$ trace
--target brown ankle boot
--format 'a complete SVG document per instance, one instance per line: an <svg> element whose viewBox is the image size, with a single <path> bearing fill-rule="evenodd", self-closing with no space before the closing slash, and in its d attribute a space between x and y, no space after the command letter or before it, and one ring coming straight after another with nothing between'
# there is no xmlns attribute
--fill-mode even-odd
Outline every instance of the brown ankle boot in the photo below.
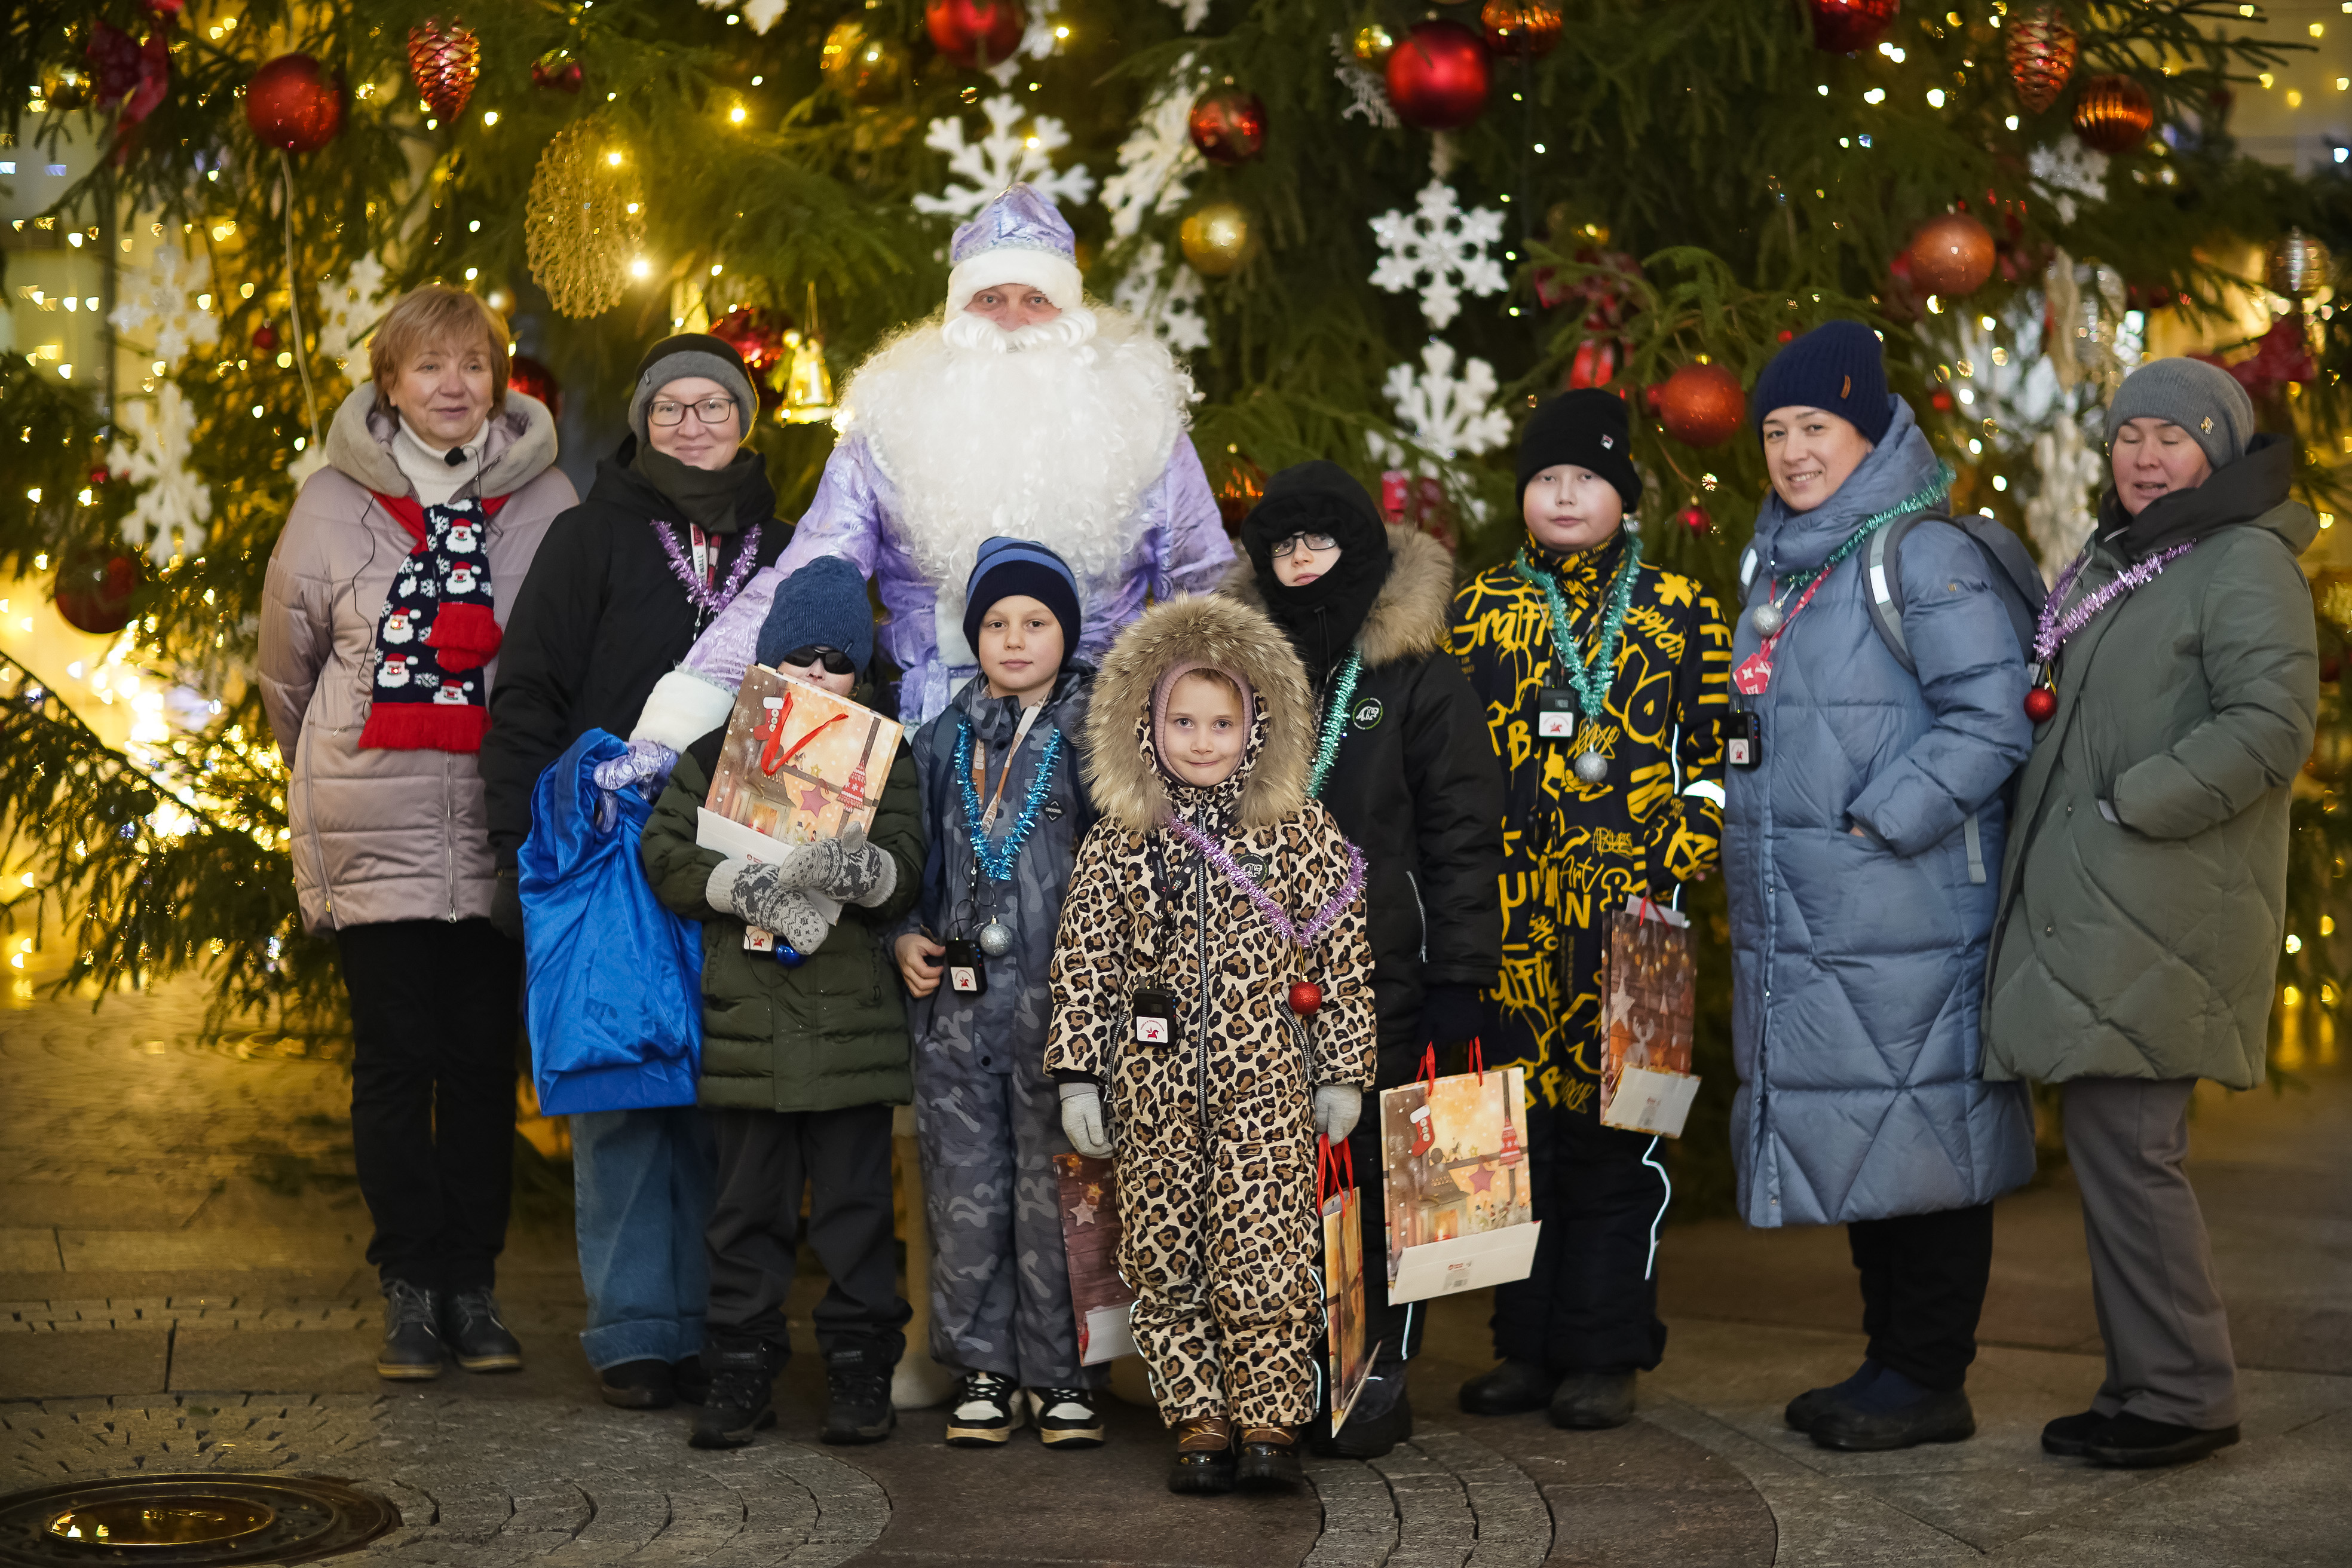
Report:
<svg viewBox="0 0 2352 1568"><path fill-rule="evenodd" d="M1223 1417L1205 1416L1182 1419L1175 1426L1176 1452L1168 1482L1171 1491L1181 1494L1211 1495L1230 1491L1234 1485L1234 1429L1231 1421Z"/></svg>
<svg viewBox="0 0 2352 1568"><path fill-rule="evenodd" d="M1293 1489L1304 1479L1297 1453L1295 1429L1277 1426L1253 1426L1243 1430L1234 1473L1234 1484L1245 1490L1277 1490Z"/></svg>

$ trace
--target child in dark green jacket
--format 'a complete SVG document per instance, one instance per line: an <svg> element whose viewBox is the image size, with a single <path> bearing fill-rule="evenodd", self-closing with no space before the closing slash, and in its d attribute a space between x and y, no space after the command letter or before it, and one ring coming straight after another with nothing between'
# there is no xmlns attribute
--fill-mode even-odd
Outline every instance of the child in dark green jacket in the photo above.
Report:
<svg viewBox="0 0 2352 1568"><path fill-rule="evenodd" d="M698 821L724 736L723 725L682 753L643 835L643 857L654 892L674 911L703 922L704 1042L698 1100L710 1118L719 1153L718 1194L708 1233L711 1290L707 1325L712 1386L690 1440L696 1447L736 1447L775 1421L771 1386L790 1351L783 1310L800 1240L803 1186L814 1184L805 1236L831 1281L813 1317L829 1382L824 1441L857 1444L884 1438L896 1424L889 1391L910 1309L898 1294L891 1163L891 1108L911 1099L910 1049L903 1003L883 934L916 897L924 861L915 769L903 746L894 760L868 834L795 847L776 865L730 858L696 845ZM844 696L856 695L874 639L865 585L846 562L820 557L782 584L758 641L758 662ZM772 933L774 949L750 946L747 927ZM838 920L828 924L812 893L838 903Z"/></svg>

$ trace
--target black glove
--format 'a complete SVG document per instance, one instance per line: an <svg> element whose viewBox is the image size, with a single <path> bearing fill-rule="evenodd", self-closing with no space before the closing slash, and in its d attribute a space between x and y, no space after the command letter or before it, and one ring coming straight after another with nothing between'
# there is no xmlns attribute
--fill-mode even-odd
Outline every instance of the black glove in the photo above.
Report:
<svg viewBox="0 0 2352 1568"><path fill-rule="evenodd" d="M500 870L497 876L488 918L495 930L520 944L524 939L523 911L520 896L518 873L513 870Z"/></svg>
<svg viewBox="0 0 2352 1568"><path fill-rule="evenodd" d="M1444 1048L1466 1043L1483 1033L1484 1011L1479 988L1466 984L1443 984L1427 986L1418 1019L1417 1036L1422 1045Z"/></svg>

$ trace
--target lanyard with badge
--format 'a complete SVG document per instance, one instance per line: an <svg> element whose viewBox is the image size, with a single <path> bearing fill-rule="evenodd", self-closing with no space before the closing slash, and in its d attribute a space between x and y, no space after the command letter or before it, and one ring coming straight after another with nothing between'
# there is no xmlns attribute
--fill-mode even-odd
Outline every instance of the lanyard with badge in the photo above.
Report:
<svg viewBox="0 0 2352 1568"><path fill-rule="evenodd" d="M1058 727L1049 731L1020 815L1001 845L990 838L1019 750L1045 704L1024 708L994 788L982 805L987 766L985 744L975 738L969 718L959 717L959 736L953 765L961 793L972 862L970 882L974 912L985 917L974 938L955 934L945 940L943 960L950 991L970 997L986 994L985 957L1003 957L1013 947L1013 931L994 917L995 884L1011 881L1021 850L1045 808L1063 737Z"/></svg>

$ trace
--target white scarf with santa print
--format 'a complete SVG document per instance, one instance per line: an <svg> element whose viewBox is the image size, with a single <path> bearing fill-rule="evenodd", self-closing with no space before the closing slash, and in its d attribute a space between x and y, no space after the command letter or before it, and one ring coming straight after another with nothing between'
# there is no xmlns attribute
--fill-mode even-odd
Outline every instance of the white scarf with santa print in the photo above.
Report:
<svg viewBox="0 0 2352 1568"><path fill-rule="evenodd" d="M358 743L361 749L478 751L488 724L486 665L501 642L487 554L487 525L507 499L458 498L426 508L413 497L394 498L378 493L374 497L417 541L390 585L376 633L370 712Z"/></svg>

